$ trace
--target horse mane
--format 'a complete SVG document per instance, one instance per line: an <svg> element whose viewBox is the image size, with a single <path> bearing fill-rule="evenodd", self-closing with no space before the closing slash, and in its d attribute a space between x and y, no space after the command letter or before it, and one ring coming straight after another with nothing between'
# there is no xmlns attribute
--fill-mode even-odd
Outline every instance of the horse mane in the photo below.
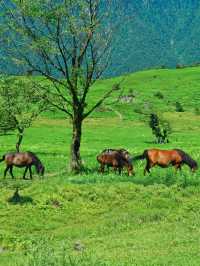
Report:
<svg viewBox="0 0 200 266"><path fill-rule="evenodd" d="M35 160L35 161L38 166L41 165L43 166L42 163L35 153L31 152L32 151L27 151L28 154L32 156Z"/></svg>
<svg viewBox="0 0 200 266"><path fill-rule="evenodd" d="M190 157L191 156L187 154L187 153L180 149L175 149L179 154L181 157L184 163L188 165L190 168L197 168L198 166L197 162Z"/></svg>
<svg viewBox="0 0 200 266"><path fill-rule="evenodd" d="M27 153L31 155L33 157L39 161L40 161L36 154L30 151L27 151Z"/></svg>

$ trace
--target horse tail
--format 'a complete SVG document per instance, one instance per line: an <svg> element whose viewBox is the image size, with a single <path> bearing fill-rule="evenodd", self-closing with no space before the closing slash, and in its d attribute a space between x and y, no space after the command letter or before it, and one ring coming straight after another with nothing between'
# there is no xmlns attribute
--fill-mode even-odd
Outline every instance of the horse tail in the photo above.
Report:
<svg viewBox="0 0 200 266"><path fill-rule="evenodd" d="M0 160L0 163L4 161L5 160L5 156L4 154Z"/></svg>
<svg viewBox="0 0 200 266"><path fill-rule="evenodd" d="M144 150L143 154L141 155L136 156L131 159L134 161L139 160L143 160L147 158L148 156L148 150Z"/></svg>
<svg viewBox="0 0 200 266"><path fill-rule="evenodd" d="M197 162L191 158L191 156L182 150L178 149L175 149L181 157L183 162L183 163L187 164L190 168L197 168L198 166Z"/></svg>

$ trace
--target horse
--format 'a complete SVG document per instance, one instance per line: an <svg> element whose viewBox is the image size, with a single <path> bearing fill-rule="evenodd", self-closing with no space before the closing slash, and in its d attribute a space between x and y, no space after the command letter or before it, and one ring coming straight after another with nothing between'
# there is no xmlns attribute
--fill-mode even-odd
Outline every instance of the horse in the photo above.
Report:
<svg viewBox="0 0 200 266"><path fill-rule="evenodd" d="M15 166L21 168L25 167L25 170L23 175L23 179L26 179L26 174L29 169L30 178L32 179L32 173L31 169L32 165L34 165L36 169L37 174L44 175L44 171L45 169L38 157L33 153L29 151L26 152L11 152L4 155L0 161L1 162L5 161L6 165L6 168L4 172L4 178L5 178L8 171L8 169L10 174L14 179L13 170L13 166Z"/></svg>
<svg viewBox="0 0 200 266"><path fill-rule="evenodd" d="M118 149L106 148L108 149L104 149L101 153L102 154L115 152L116 151L120 153L125 159L130 160L131 158L131 156L129 152L125 149L121 148L122 149Z"/></svg>
<svg viewBox="0 0 200 266"><path fill-rule="evenodd" d="M144 170L144 174L145 176L146 172L150 173L150 169L155 166L157 165L163 168L165 168L171 165L175 167L176 170L181 170L182 165L185 164L189 166L192 172L196 171L198 169L198 165L196 161L191 158L187 153L182 150L178 149L169 150L151 149L147 149L149 150L144 150L143 154L135 157L134 156L133 160L141 160L146 159L146 166Z"/></svg>
<svg viewBox="0 0 200 266"><path fill-rule="evenodd" d="M97 156L97 160L100 164L100 172L102 172L103 173L105 169L105 165L110 166L112 166L116 173L117 168L120 175L123 168L124 167L126 167L128 172L128 174L130 177L133 173L133 167L131 161L123 156L123 154L116 150L112 150L110 148L108 152L105 150Z"/></svg>
<svg viewBox="0 0 200 266"><path fill-rule="evenodd" d="M129 152L125 149L122 148L120 149L106 148L108 149L105 149L100 153L101 155L106 154L112 154L114 152L118 152L122 155L121 156L128 160L131 160L131 156ZM109 172L109 167L112 165L107 165L107 169Z"/></svg>

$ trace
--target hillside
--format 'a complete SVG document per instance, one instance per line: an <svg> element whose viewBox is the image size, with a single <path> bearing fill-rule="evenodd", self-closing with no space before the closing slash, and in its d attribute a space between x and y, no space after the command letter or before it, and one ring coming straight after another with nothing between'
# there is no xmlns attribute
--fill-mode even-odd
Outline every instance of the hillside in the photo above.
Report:
<svg viewBox="0 0 200 266"><path fill-rule="evenodd" d="M122 2L125 4L124 12L128 18L127 24L123 22L119 36L119 40L113 62L113 68L110 72L116 74L137 70L139 69L152 68L152 66L163 66L172 67L178 64L190 64L200 62L199 48L200 48L199 30L198 23L199 25L200 4L198 0L172 0L168 1L154 0L148 0L142 1L138 0L134 1L127 0Z"/></svg>
<svg viewBox="0 0 200 266"><path fill-rule="evenodd" d="M8 175L7 179L0 178L0 266L24 266L28 265L47 266L89 266L165 266L169 265L184 266L198 266L200 262L199 249L199 230L200 212L199 203L200 187L199 170L192 174L187 166L183 167L182 172L175 173L172 167L164 169L157 167L153 168L150 175L143 176L144 161L134 162L135 176L128 177L125 170L121 176L112 172L103 174L99 173L96 155L105 148L109 147L113 148L122 147L128 149L132 155L141 154L143 150L151 147L172 148L181 148L187 152L200 164L200 146L199 135L200 131L199 108L199 90L200 68L187 68L175 70L162 69L143 71L123 77L99 81L92 89L91 103L107 88L120 81L123 91L114 95L84 123L81 153L87 170L83 173L78 175L72 175L67 172L68 153L71 140L71 124L62 114L56 112L43 114L26 133L22 146L22 150L30 150L36 153L45 165L46 171L44 178L38 177L35 172L33 180L21 180L23 169L14 169L15 181ZM154 139L148 125L148 116L153 110L168 119L172 127L172 133L169 143L162 145L155 144ZM0 154L13 150L16 139L15 135L0 136ZM180 113L175 111L175 101L181 102L185 111ZM134 95L131 102L123 102L127 95ZM19 197L13 197L16 188L19 188ZM1 162L0 171L2 177L5 166ZM40 77L33 78L39 81Z"/></svg>
<svg viewBox="0 0 200 266"><path fill-rule="evenodd" d="M139 70L162 66L173 67L178 64L182 64L187 65L200 62L200 34L198 25L200 21L200 5L199 0L170 0L166 1L156 0L120 0L120 12L114 15L114 19L120 26L116 36L112 54L112 60L110 66L105 74L107 76L115 76ZM10 47L5 48L5 42L1 40L0 52L2 59L0 71L12 73L20 72L21 68L17 71L16 66L13 66L13 61L9 59L9 55L8 51ZM2 14L0 20L2 24L5 14ZM0 10L4 7L0 5ZM9 4L8 0L4 3ZM7 55L5 58L1 55Z"/></svg>
<svg viewBox="0 0 200 266"><path fill-rule="evenodd" d="M113 110L119 111L123 117L127 118L131 116L134 117L138 114L149 114L152 112L164 113L162 112L174 112L177 101L184 107L185 111L192 112L199 108L200 92L200 67L188 67L190 68L176 69L178 70L162 69L150 70L139 72L116 78L99 81L91 90L90 98L91 98L90 102L94 104L94 100L100 95L104 95L105 89L110 87L114 84L120 83L121 91L116 93L106 102L105 106L113 108ZM113 113L111 110L109 114Z"/></svg>

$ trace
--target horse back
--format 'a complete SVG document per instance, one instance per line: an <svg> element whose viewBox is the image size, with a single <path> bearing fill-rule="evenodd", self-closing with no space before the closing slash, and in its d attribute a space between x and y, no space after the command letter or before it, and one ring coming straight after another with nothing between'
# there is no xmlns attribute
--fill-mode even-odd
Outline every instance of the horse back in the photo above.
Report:
<svg viewBox="0 0 200 266"><path fill-rule="evenodd" d="M97 157L98 162L104 164L112 166L123 166L124 164L125 158L117 151L111 151L113 152L103 153L102 153L99 155Z"/></svg>
<svg viewBox="0 0 200 266"><path fill-rule="evenodd" d="M182 160L182 158L180 154L175 150L165 150L155 149L151 149L147 151L149 161L153 163L153 164L166 165L170 164L171 163L180 163Z"/></svg>
<svg viewBox="0 0 200 266"><path fill-rule="evenodd" d="M5 155L5 161L7 165L12 165L20 167L31 165L33 163L33 159L28 152L12 152L14 153L9 153Z"/></svg>

